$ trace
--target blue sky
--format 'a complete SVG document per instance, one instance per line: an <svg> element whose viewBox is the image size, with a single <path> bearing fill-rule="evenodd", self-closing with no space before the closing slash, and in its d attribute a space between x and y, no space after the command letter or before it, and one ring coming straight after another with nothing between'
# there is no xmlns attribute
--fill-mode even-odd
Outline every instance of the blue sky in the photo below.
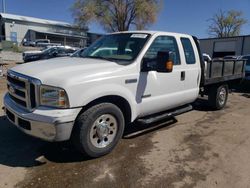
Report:
<svg viewBox="0 0 250 188"><path fill-rule="evenodd" d="M194 35L200 38L204 38L208 37L207 30L209 23L207 20L220 9L225 10L229 10L233 9L242 11L244 13L244 17L249 21L242 29L242 34L250 34L250 0L173 0L164 0L163 6L160 13L158 14L158 18L155 24L154 24L148 29L153 30L158 30L176 32L186 33ZM70 6L73 4L74 0L6 0L6 7L7 13L17 14L21 15L41 18L68 22L73 23L72 13L70 11ZM90 24L90 32L102 33L104 32L101 27L97 24Z"/></svg>

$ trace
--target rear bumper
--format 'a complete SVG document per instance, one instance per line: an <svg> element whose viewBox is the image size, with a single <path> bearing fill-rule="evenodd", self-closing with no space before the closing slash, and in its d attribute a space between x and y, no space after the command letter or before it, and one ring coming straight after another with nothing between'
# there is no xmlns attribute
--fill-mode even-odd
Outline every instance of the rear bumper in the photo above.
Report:
<svg viewBox="0 0 250 188"><path fill-rule="evenodd" d="M16 104L12 100L7 93L4 98L5 113L10 122L12 123L22 131L27 134L44 140L53 142L54 141L62 141L69 140L70 138L74 123L77 116L81 109L80 108L72 109L55 109L40 107L32 112L29 112L21 108Z"/></svg>

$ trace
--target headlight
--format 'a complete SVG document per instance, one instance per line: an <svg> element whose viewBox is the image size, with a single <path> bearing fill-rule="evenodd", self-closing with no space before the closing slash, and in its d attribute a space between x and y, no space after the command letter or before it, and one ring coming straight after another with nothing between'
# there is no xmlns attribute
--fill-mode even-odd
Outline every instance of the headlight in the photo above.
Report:
<svg viewBox="0 0 250 188"><path fill-rule="evenodd" d="M40 105L53 107L62 108L67 108L69 107L69 103L67 95L64 89L59 88L55 87L42 85L40 88Z"/></svg>

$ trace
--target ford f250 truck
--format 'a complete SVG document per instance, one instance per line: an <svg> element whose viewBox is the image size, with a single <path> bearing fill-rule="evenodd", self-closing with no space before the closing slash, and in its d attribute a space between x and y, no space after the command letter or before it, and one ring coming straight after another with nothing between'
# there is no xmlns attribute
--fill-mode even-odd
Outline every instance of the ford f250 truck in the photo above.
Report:
<svg viewBox="0 0 250 188"><path fill-rule="evenodd" d="M91 157L97 157L107 154L115 147L122 136L125 127L132 122L137 121L144 123L152 123L191 110L191 105L200 95L208 95L209 102L214 109L222 109L227 101L229 88L232 82L241 80L244 76L245 60L220 60L204 63L200 50L198 40L193 36L182 34L163 32L135 31L137 32L121 32L110 34L104 36L82 52L79 57L67 57L33 62L17 66L7 71L7 83L8 91L4 97L5 112L9 120L25 133L49 141L63 141L70 140L79 151Z"/></svg>

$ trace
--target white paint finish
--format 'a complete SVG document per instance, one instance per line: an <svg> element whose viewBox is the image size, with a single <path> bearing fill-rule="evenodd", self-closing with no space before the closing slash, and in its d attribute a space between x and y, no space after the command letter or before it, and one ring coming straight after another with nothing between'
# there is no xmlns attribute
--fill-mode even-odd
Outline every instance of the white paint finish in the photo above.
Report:
<svg viewBox="0 0 250 188"><path fill-rule="evenodd" d="M163 33L156 33L151 39L150 44L159 36L168 36L175 37L178 47L180 55L181 65L175 65L172 73L159 73L155 71L146 72L146 73L141 72L139 77L139 81L138 86L140 93L136 99L139 106L139 116L143 116L177 107L185 104L193 102L198 96L199 90L200 76L200 68L199 55L194 43L192 37L185 35L181 34ZM180 37L189 38L193 45L194 51L196 58L196 64L192 65L186 65L186 62L183 49L181 44ZM181 80L181 72L185 72L185 80ZM141 96L146 96L146 97L141 99ZM149 47L147 45L147 50ZM145 50L144 54L147 52Z"/></svg>
<svg viewBox="0 0 250 188"><path fill-rule="evenodd" d="M14 68L11 70L39 79L44 84L64 88L68 95L70 103L70 107L81 107L89 103L94 100L104 96L113 95L120 96L127 100L131 107L132 113L132 121L141 116L172 108L192 102L197 98L199 90L200 74L200 65L198 52L191 36L183 34L170 33L164 32L154 32L140 31L140 33L147 33L152 34L152 36L134 62L129 65L121 65L117 63L104 60L83 58L72 58L70 57L58 58L42 61L38 61L21 65ZM141 62L143 57L153 40L160 35L172 36L176 37L181 59L181 65L175 65L172 73L159 73L152 71L146 73L140 72ZM186 65L183 50L180 41L180 37L185 37L190 39L194 48L196 59L196 64L192 65ZM126 84L125 80L138 79L137 83ZM185 71L186 77L184 81L181 81L181 71ZM150 97L141 99L141 96L151 94Z"/></svg>
<svg viewBox="0 0 250 188"><path fill-rule="evenodd" d="M13 68L12 70L32 77L40 79L43 84L48 85L64 88L67 92L69 99L71 107L79 107L83 106L96 99L103 96L112 95L116 95L120 96L124 98L128 101L132 108L133 117L136 117L135 93L137 88L135 83L125 84L125 80L130 79L137 79L139 74L136 70L136 64L134 63L126 66L104 60L80 58L62 57L64 58L58 58L42 61L38 61L20 65Z"/></svg>

